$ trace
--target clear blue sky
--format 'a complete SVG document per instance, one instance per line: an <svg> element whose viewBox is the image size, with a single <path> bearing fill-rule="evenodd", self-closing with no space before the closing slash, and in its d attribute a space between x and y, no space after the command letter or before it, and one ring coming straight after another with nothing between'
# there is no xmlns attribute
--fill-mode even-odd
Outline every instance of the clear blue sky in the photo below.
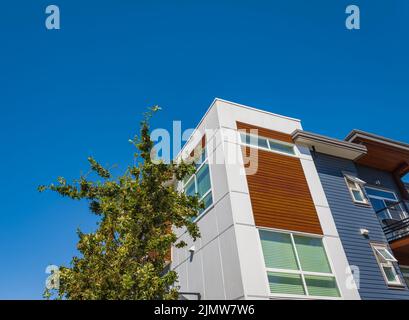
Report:
<svg viewBox="0 0 409 320"><path fill-rule="evenodd" d="M169 0L87 1L69 0L26 1L2 1L0 8L0 135L1 141L0 228L0 298L41 298L46 276L43 269L49 264L68 264L75 251L77 226L86 231L93 228L95 220L84 204L62 199L52 193L38 194L36 187L53 181L59 175L74 179L88 169L86 158L91 154L103 163L118 164L121 170L132 160L132 149L127 141L135 132L142 113L147 106L159 103L164 109L154 121L155 127L171 128L172 120L182 120L184 128L194 127L215 96L301 119L305 129L327 135L342 138L354 127L408 142L409 68L409 0L375 0L367 1L319 0L254 1L226 0L188 1ZM344 25L345 7L351 3L361 5L361 31L347 31ZM61 10L61 31L46 31L44 8L50 4L58 4Z"/></svg>

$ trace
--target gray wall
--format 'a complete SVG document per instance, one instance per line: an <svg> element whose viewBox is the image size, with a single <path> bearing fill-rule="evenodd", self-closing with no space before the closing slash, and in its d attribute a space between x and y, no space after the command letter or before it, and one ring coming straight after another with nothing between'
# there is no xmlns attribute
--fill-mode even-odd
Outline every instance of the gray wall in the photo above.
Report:
<svg viewBox="0 0 409 320"><path fill-rule="evenodd" d="M388 172L383 171L372 168L359 165L356 165L357 171L359 176L362 180L366 181L368 185L376 187L377 180L380 184L379 187L383 187L391 190L395 192L400 200L400 192L394 180L392 175Z"/></svg>
<svg viewBox="0 0 409 320"><path fill-rule="evenodd" d="M382 180L385 185L394 188L396 187L388 174L364 167L357 168L352 161L314 152L313 156L316 166L343 246L350 265L358 266L360 271L360 285L359 292L362 299L409 299L409 291L406 289L392 289L387 287L369 242L378 242L387 243L386 239L374 210L369 206L357 205L353 203L351 196L345 182L342 171L348 171L358 173L360 178L370 183L378 178ZM370 231L368 239L360 234L360 228L365 228Z"/></svg>

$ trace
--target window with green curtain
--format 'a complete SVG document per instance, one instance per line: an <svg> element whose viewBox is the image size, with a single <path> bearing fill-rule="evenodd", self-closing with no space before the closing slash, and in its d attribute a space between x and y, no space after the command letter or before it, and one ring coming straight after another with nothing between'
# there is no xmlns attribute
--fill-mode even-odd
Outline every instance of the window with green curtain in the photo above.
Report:
<svg viewBox="0 0 409 320"><path fill-rule="evenodd" d="M318 238L314 238L296 235L294 235L294 240L296 247L302 270L305 271L327 273L331 273L331 269L323 246L322 239Z"/></svg>
<svg viewBox="0 0 409 320"><path fill-rule="evenodd" d="M295 253L293 248L290 234L271 232L263 230L259 230L261 241L262 248L266 267L271 268L297 270L299 269L297 263Z"/></svg>
<svg viewBox="0 0 409 320"><path fill-rule="evenodd" d="M334 277L319 276L313 275L305 275L305 280L308 290L309 295L315 296L336 297L341 297Z"/></svg>
<svg viewBox="0 0 409 320"><path fill-rule="evenodd" d="M270 290L271 294L272 293L290 294L305 295L305 292L300 274L281 273L273 272L267 272Z"/></svg>
<svg viewBox="0 0 409 320"><path fill-rule="evenodd" d="M199 170L196 175L197 183L197 192L200 198L210 190L211 186L210 179L209 168L207 163L205 163Z"/></svg>
<svg viewBox="0 0 409 320"><path fill-rule="evenodd" d="M335 277L332 273L322 240L321 238L307 236L290 233L278 232L259 229L260 236L263 254L265 262L269 286L271 293L280 294L306 295L320 297L340 297L340 292L337 286Z"/></svg>

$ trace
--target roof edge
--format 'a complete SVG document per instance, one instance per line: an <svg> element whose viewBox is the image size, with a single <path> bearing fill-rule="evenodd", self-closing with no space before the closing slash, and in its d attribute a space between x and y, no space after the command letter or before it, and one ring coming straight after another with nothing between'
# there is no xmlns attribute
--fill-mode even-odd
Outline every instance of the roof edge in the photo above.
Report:
<svg viewBox="0 0 409 320"><path fill-rule="evenodd" d="M222 102L246 109L263 113L271 115L285 119L298 122L302 121L299 119L289 117L277 114L267 111L248 106L227 100L221 98L215 97L203 116L202 116L200 120L197 124L192 133L183 145L177 155L174 159L175 159L179 158L183 150L188 144L193 136L197 131L200 126L210 111L215 105L218 101Z"/></svg>
<svg viewBox="0 0 409 320"><path fill-rule="evenodd" d="M286 116L278 114L260 109L253 107L245 105L227 100L220 98L218 98L216 97L213 102L212 105L216 102L218 101L226 103L250 110L259 112L282 118L285 119L297 122L301 122L301 120L296 118Z"/></svg>
<svg viewBox="0 0 409 320"><path fill-rule="evenodd" d="M291 134L293 139L294 140L301 137L317 141L322 143L331 144L335 146L341 147L353 150L358 152L360 151L364 153L368 152L367 151L367 148L363 145L358 144L351 142L337 139L314 133L298 129Z"/></svg>
<svg viewBox="0 0 409 320"><path fill-rule="evenodd" d="M352 142L355 138L359 138L359 137L385 144L386 145L397 147L409 151L409 144L399 141L388 138L378 135L360 130L356 129L354 129L346 136L344 140L348 142Z"/></svg>

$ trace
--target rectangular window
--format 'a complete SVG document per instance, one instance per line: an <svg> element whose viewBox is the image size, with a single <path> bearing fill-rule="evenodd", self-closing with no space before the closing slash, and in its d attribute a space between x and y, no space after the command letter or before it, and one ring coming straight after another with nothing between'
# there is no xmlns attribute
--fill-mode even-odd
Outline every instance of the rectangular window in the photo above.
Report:
<svg viewBox="0 0 409 320"><path fill-rule="evenodd" d="M380 221L385 225L401 220L407 217L407 213L403 210L395 193L392 191L385 190L372 187L366 187L365 189L373 208L377 214Z"/></svg>
<svg viewBox="0 0 409 320"><path fill-rule="evenodd" d="M344 174L344 177L352 198L355 203L367 204L368 202L362 186L366 183L364 181L350 174Z"/></svg>
<svg viewBox="0 0 409 320"><path fill-rule="evenodd" d="M196 167L197 168L198 168L205 162L207 158L207 154L206 147L203 147L201 150L200 155L195 159L194 160Z"/></svg>
<svg viewBox="0 0 409 320"><path fill-rule="evenodd" d="M394 192L389 191L385 190L377 189L369 187L365 189L367 190L366 191L368 195L368 196L372 196L377 197L384 199L388 199L393 201L397 201L398 200Z"/></svg>
<svg viewBox="0 0 409 320"><path fill-rule="evenodd" d="M211 188L211 183L209 167L207 160L206 148L204 148L199 158L200 161L195 162L196 164L197 170L195 174L185 180L183 187L183 189L186 195L193 196L197 195L200 201L204 203L204 208L199 210L199 214L203 213L206 209L210 207L213 203L212 193Z"/></svg>
<svg viewBox="0 0 409 320"><path fill-rule="evenodd" d="M329 263L322 243L322 239L318 238L314 238L302 236L294 235L293 237L298 254L301 266L304 271L318 272L325 273L331 273L331 271Z"/></svg>
<svg viewBox="0 0 409 320"><path fill-rule="evenodd" d="M409 267L407 266L401 266L400 268L404 279L407 286L409 289Z"/></svg>
<svg viewBox="0 0 409 320"><path fill-rule="evenodd" d="M339 293L336 282L335 277L322 276L310 275L305 275L305 279L309 294L313 296L339 297Z"/></svg>
<svg viewBox="0 0 409 320"><path fill-rule="evenodd" d="M270 291L274 295L293 295L319 297L340 297L340 293L337 286L335 277L332 273L322 240L321 238L281 232L269 231L261 228L259 231Z"/></svg>
<svg viewBox="0 0 409 320"><path fill-rule="evenodd" d="M276 140L270 139L256 135L240 132L240 138L242 143L251 146L259 147L263 149L267 149L273 152L281 153L289 155L295 155L294 145L284 142Z"/></svg>
<svg viewBox="0 0 409 320"><path fill-rule="evenodd" d="M390 262L397 262L397 261L394 257L386 248L380 247L376 247L374 248L378 255L379 254L382 258L384 260Z"/></svg>
<svg viewBox="0 0 409 320"><path fill-rule="evenodd" d="M270 292L273 293L282 294L305 295L304 285L303 284L302 279L300 274L284 273L271 272L267 272L268 279L269 283Z"/></svg>
<svg viewBox="0 0 409 320"><path fill-rule="evenodd" d="M295 155L294 148L292 145L288 145L271 139L268 139L269 149L272 151L276 151L292 155Z"/></svg>
<svg viewBox="0 0 409 320"><path fill-rule="evenodd" d="M268 149L268 143L266 138L260 137L255 135L251 135L242 133L240 135L242 143L253 146L260 147Z"/></svg>
<svg viewBox="0 0 409 320"><path fill-rule="evenodd" d="M292 244L292 240L290 234L272 232L263 230L259 230L261 240L262 248L264 254L265 264L267 268L295 270L299 269L296 258L294 249Z"/></svg>
<svg viewBox="0 0 409 320"><path fill-rule="evenodd" d="M376 258L385 280L386 284L390 286L402 286L401 280L396 271L395 267L393 263L397 261L393 255L389 250L386 245L382 245L376 244L377 245L372 245Z"/></svg>

